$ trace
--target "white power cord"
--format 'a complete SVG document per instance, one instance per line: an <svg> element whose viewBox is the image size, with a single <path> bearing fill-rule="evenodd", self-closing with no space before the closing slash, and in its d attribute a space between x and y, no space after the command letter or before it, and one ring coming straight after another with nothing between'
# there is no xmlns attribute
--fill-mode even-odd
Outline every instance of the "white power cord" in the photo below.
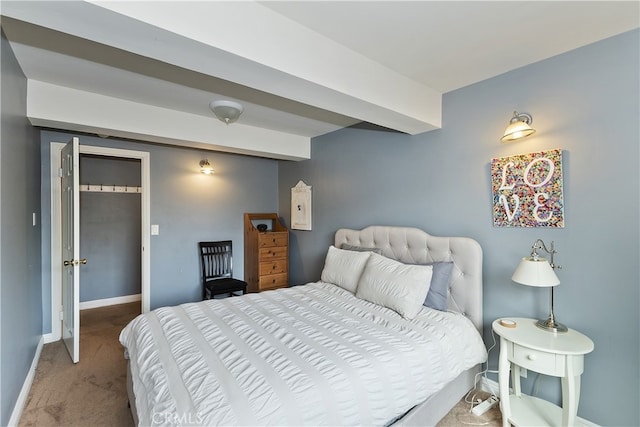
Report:
<svg viewBox="0 0 640 427"><path fill-rule="evenodd" d="M487 425L493 421L493 419L486 420L481 418L490 409L499 403L498 394L489 382L485 380L484 385L489 388L489 396L484 400L477 395L488 392L482 390L478 390L478 377L483 377L488 380L487 373L498 373L498 370L488 370L489 357L487 357L486 368L477 374L474 379L474 388L467 393L464 398L465 402L470 404L469 414L464 416L469 420L461 419L462 415L458 417L458 421L462 424L467 425ZM492 344L487 351L488 356L497 343L494 332L492 330Z"/></svg>

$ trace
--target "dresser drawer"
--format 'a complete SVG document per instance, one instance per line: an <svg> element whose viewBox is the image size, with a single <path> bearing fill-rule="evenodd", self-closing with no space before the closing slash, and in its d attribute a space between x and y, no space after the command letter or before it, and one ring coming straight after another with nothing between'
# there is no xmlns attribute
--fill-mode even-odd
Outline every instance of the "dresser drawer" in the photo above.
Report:
<svg viewBox="0 0 640 427"><path fill-rule="evenodd" d="M512 343L512 353L509 358L512 362L524 368L547 375L556 376L564 376L565 367L564 365L565 359L563 356L529 348Z"/></svg>
<svg viewBox="0 0 640 427"><path fill-rule="evenodd" d="M288 246L280 247L263 248L259 249L259 262L261 263L276 259L287 259Z"/></svg>
<svg viewBox="0 0 640 427"><path fill-rule="evenodd" d="M259 265L259 274L260 276L273 274L284 273L288 272L287 265L287 259L281 259L279 260L275 260L268 262L261 262Z"/></svg>
<svg viewBox="0 0 640 427"><path fill-rule="evenodd" d="M261 291L283 287L286 287L288 284L288 273L281 273L279 274L273 274L261 276L259 280L259 291Z"/></svg>
<svg viewBox="0 0 640 427"><path fill-rule="evenodd" d="M259 234L258 239L258 248L264 248L282 246L288 246L288 233L284 232L268 232Z"/></svg>

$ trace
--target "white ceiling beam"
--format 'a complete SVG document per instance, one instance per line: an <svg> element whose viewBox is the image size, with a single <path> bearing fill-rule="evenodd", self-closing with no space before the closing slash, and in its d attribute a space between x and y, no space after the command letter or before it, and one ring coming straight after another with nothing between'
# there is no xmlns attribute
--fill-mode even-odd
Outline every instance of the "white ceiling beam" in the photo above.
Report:
<svg viewBox="0 0 640 427"><path fill-rule="evenodd" d="M49 127L173 145L285 160L305 160L310 158L310 138L236 123L227 125L213 117L209 118L68 88L29 79L27 86L27 117L34 126Z"/></svg>
<svg viewBox="0 0 640 427"><path fill-rule="evenodd" d="M8 7L3 4L3 14L181 67L220 78L340 114L410 134L441 128L441 93L405 77L310 30L255 2L247 1L234 2L218 1L196 2L163 1L157 2L14 2Z"/></svg>

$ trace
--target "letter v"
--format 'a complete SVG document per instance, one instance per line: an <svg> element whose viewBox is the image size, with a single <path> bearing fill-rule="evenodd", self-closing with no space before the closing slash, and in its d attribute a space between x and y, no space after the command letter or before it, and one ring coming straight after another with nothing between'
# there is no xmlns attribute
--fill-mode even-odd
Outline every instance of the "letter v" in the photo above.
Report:
<svg viewBox="0 0 640 427"><path fill-rule="evenodd" d="M519 196L515 194L514 193L513 197L515 201L515 207L512 212L509 209L509 205L507 201L507 197L504 195L500 195L499 199L502 203L504 207L505 212L507 216L508 221L512 221L515 215L519 208Z"/></svg>

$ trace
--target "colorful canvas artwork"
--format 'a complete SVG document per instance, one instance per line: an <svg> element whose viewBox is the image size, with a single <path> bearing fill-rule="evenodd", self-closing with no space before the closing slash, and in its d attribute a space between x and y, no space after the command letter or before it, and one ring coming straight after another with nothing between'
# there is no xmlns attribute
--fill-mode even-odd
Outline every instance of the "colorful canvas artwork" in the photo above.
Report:
<svg viewBox="0 0 640 427"><path fill-rule="evenodd" d="M493 226L498 227L547 227L564 228L564 218L562 164L562 150L557 148L552 150L492 159L491 165L493 204Z"/></svg>

